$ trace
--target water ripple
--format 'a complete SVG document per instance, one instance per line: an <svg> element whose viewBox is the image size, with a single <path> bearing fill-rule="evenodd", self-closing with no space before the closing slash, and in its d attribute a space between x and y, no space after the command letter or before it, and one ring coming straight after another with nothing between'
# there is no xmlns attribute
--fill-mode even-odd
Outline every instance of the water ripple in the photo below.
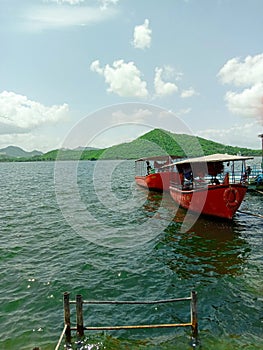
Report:
<svg viewBox="0 0 263 350"><path fill-rule="evenodd" d="M99 201L100 196L91 185L89 175L94 167L94 162L83 162L79 164L78 181L82 202L100 222L107 223L105 242L111 242L108 246L97 241L91 241L78 234L65 219L56 200L54 180L54 163L0 163L1 182L0 187L0 275L1 279L0 300L0 348L6 350L19 348L27 350L39 345L42 350L54 349L63 325L62 295L63 291L70 291L72 297L81 292L85 299L152 300L188 296L192 289L197 290L200 334L203 349L262 349L262 297L263 293L262 256L262 222L259 218L239 213L231 223L200 218L188 232L182 233L180 229L186 213L180 209L175 216L173 203L169 197L134 189L123 175L128 165L133 170L133 161L122 165L121 171L117 170L112 174L115 178L112 197L105 203ZM95 344L97 349L173 349L175 341L178 349L190 349L189 330L175 330L142 331L136 332L124 331L106 334L90 334L85 344ZM180 322L189 318L189 303L178 307L158 305L147 308L132 306L89 307L85 314L87 322L99 324ZM115 246L112 242L125 242L131 235L145 235L138 228L138 224L147 222L161 229L141 245ZM262 198L248 193L241 210L262 214ZM123 206L134 197L138 198L138 206L131 211L115 210L110 201L117 201ZM91 223L89 228L100 236L99 225ZM84 214L76 210L71 213L77 217ZM65 195L71 197L65 186ZM117 229L112 236L112 227Z"/></svg>

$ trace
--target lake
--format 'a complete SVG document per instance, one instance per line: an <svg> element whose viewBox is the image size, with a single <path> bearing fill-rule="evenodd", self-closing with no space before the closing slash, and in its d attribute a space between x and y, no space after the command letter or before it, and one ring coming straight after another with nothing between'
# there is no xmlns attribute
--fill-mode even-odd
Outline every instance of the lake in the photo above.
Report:
<svg viewBox="0 0 263 350"><path fill-rule="evenodd" d="M0 252L0 274L1 278L0 299L0 349L7 350L11 349L28 350L39 347L43 350L54 349L63 328L63 292L68 291L74 300L76 294L82 294L85 300L156 300L190 296L192 289L198 292L199 347L205 350L218 349L262 349L263 309L263 219L262 195L249 192L232 222L214 220L202 217L197 219L176 206L167 194L149 193L134 184L134 161L109 161L95 162L84 161L79 162L56 162L0 163ZM114 331L85 333L85 343L73 344L73 348L84 349L192 349L190 328L185 328L168 329ZM85 307L85 324L100 325L178 323L189 321L189 303L175 304L141 305L98 305Z"/></svg>

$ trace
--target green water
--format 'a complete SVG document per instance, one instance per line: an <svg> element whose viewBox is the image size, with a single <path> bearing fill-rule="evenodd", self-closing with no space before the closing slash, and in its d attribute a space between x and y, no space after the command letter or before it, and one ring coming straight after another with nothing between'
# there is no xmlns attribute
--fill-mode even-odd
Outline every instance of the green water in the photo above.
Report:
<svg viewBox="0 0 263 350"><path fill-rule="evenodd" d="M263 231L263 220L259 217L237 212L233 222L216 221L199 217L197 221L183 210L178 210L168 195L147 192L136 187L133 180L135 164L131 161L122 162L105 162L99 166L96 162L71 162L51 163L0 163L0 204L0 349L6 350L13 349L28 350L37 346L44 350L54 349L63 328L63 313L62 296L64 291L71 292L71 300L79 293L87 300L156 300L190 296L191 289L198 292L199 349L262 349L263 309L262 235ZM166 329L90 333L86 332L83 344L72 344L73 348L86 349L192 349L190 328ZM189 321L189 302L179 304L86 306L84 316L86 325L103 325L175 323ZM248 192L241 207L242 211L263 215L262 196Z"/></svg>

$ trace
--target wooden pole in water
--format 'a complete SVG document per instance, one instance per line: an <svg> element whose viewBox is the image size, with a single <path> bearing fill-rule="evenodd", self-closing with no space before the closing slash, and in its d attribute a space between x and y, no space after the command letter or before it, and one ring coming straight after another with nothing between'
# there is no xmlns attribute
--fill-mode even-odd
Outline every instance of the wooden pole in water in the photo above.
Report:
<svg viewBox="0 0 263 350"><path fill-rule="evenodd" d="M191 318L192 330L192 334L193 338L197 339L198 335L198 329L197 312L197 293L194 291L192 291L191 294Z"/></svg>
<svg viewBox="0 0 263 350"><path fill-rule="evenodd" d="M83 316L83 300L82 295L78 294L77 296L76 294L76 313L77 333L80 337L84 336Z"/></svg>
<svg viewBox="0 0 263 350"><path fill-rule="evenodd" d="M70 303L69 299L70 293L66 292L64 294L64 324L67 325L66 332L65 330L66 340L67 342L71 342L71 336L70 319Z"/></svg>

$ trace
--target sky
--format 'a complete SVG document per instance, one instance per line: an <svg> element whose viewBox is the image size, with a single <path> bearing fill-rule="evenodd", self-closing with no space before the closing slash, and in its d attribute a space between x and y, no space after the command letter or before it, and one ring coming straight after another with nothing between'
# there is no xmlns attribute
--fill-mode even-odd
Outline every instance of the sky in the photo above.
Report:
<svg viewBox="0 0 263 350"><path fill-rule="evenodd" d="M0 148L15 145L29 151L36 149L44 152L61 147L73 147L83 146L106 147L123 142L128 142L156 127L175 132L184 132L229 145L261 149L261 141L257 134L263 133L263 23L262 19L263 7L262 0L34 0L0 0Z"/></svg>

